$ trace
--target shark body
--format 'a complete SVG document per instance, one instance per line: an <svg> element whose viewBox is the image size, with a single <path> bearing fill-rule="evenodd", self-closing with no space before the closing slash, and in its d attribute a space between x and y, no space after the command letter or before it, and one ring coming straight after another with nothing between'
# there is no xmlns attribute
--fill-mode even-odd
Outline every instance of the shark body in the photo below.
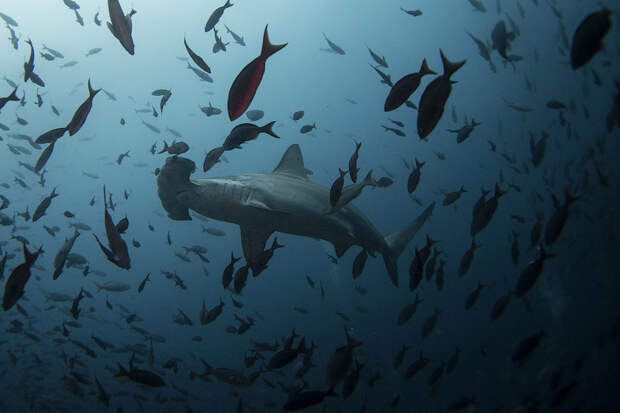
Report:
<svg viewBox="0 0 620 413"><path fill-rule="evenodd" d="M273 172L191 180L190 175L195 169L194 162L186 158L174 156L168 158L158 177L158 195L169 217L174 220L191 220L189 210L212 219L238 224L241 230L241 238L244 256L249 266L254 269L258 257L264 250L266 241L272 233L279 232L325 240L333 244L337 256L341 257L351 246L358 245L371 255L378 253L382 254L388 274L393 284L398 286L397 260L404 249L431 214L435 204L431 204L413 221L401 230L385 237L381 235L367 217L350 203L331 215L326 213L329 209L329 189L308 179L300 148L295 144L289 147Z"/></svg>

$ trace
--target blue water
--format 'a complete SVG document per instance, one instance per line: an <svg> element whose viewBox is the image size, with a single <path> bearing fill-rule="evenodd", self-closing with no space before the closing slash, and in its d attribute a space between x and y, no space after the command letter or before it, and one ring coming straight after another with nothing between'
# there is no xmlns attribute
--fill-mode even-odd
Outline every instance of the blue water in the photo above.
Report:
<svg viewBox="0 0 620 413"><path fill-rule="evenodd" d="M410 4L370 1L233 1L216 27L228 49L213 55L213 33L202 30L211 12L223 2L121 2L125 11L138 10L133 17L134 56L130 56L104 25L108 19L107 2L79 4L85 27L76 24L74 12L61 3L7 0L0 9L18 22L19 49L0 41L0 74L17 83L19 98L25 90L26 106L10 101L0 112L0 122L11 129L0 133L1 183L0 193L11 201L5 215L34 209L55 187L58 194L41 220L0 227L3 251L16 255L6 263L5 279L22 260L21 243L11 235L26 236L31 250L44 246L20 304L26 315L13 308L0 316L3 331L17 319L40 343L22 333L4 333L0 340L1 409L6 412L29 411L235 411L241 397L244 411L279 411L289 398L279 387L300 384L295 378L302 356L277 373L265 371L251 387L238 389L213 377L190 379L204 370L201 358L215 367L239 370L247 376L261 367L261 360L249 369L243 365L253 341L274 342L295 332L317 345L311 370L304 378L310 390L327 391L326 368L336 349L347 344L343 328L363 344L354 350L355 358L365 365L357 388L348 400L333 396L307 411L448 411L457 399L473 397L477 411L518 411L537 404L546 412L560 389L576 384L558 411L615 411L619 403L614 390L619 381L618 322L618 132L608 133L604 122L615 98L619 49L617 15L603 50L584 69L570 70L558 19L546 1L520 0L526 16L520 16L516 3L503 0L498 16L495 1L485 0L487 13L473 12L469 1ZM220 277L232 254L243 256L238 225L222 222L169 220L158 196L155 169L163 166L167 155L151 155L149 148L175 139L165 128L177 129L191 148L185 155L199 166L192 179L272 171L289 145L299 143L310 179L329 188L354 151L354 139L362 142L358 164L361 178L372 168L375 178L392 174L393 186L366 190L354 203L384 235L396 232L436 201L434 212L399 258L400 288L392 286L380 256L369 258L361 278L352 281L351 268L360 247L353 247L334 265L331 243L277 232L280 248L259 278L251 278L239 297L223 289ZM440 123L425 142L416 135L417 112L405 106L387 114L382 109L389 88L380 83L366 45L387 59L393 81L418 70L424 57L433 71L441 73L440 47L451 61L468 61L452 78L456 82ZM259 54L266 23L273 44L289 43L267 61L265 75L250 108L266 112L259 125L275 120L278 140L264 134L232 152L205 175L200 168L206 151L221 145L233 126L249 120L244 116L231 123L226 113L228 89L241 69ZM554 212L552 193L563 202L565 187L580 195L557 242L546 248L557 256L546 261L541 278L527 296L531 311L515 297L501 319L491 322L489 315L494 302L513 288L523 269L539 254L528 241L538 211L548 220ZM46 167L45 186L18 161L34 165L40 153L9 134L37 135L67 124L87 95L87 80L115 95L116 101L99 92L84 127L74 136L60 138ZM91 334L119 347L150 344L125 321L130 313L141 317L130 324L166 339L153 344L154 362L150 367L145 354L138 354L135 366L162 376L166 387L152 388L115 376L117 361L127 368L131 353L97 348ZM132 267L128 272L108 262L90 233L105 239L102 193L104 183L116 204L112 219L130 218L126 235ZM480 244L469 272L459 279L457 265L471 243L471 210L482 189L491 190L502 172L502 190L517 184L501 200L492 222L474 239ZM445 288L438 292L434 280L424 280L415 292L408 291L408 271L415 249L425 245L425 233L435 240L447 262ZM512 67L491 50L497 73L492 72L465 31L485 40L507 12L521 29L509 52L524 57ZM106 274L82 276L82 268L66 268L58 280L52 280L54 258L75 221L87 223L93 231L83 231L71 251L87 257L89 268ZM579 22L601 6L587 1L555 3L570 41ZM46 291L76 296L82 287L94 296L80 301L79 327L68 327L71 336L63 337L61 323L71 320L70 304L46 301ZM183 38L212 68L213 83L201 82L187 67ZM518 342L542 329L547 335L524 364L510 360ZM544 161L537 169L530 163L529 130L539 139L543 129L550 134ZM459 363L433 392L427 377L459 348ZM35 46L35 71L46 83L45 88L23 82L23 64L29 57L28 37ZM198 316L203 300L209 309L224 299L224 312L215 322L201 327ZM425 162L419 186L410 197L405 184L415 158ZM134 110L160 105L154 89L171 89L172 95L160 117ZM399 311L417 295L424 300L406 326L396 326ZM257 324L241 336L227 333L226 326L238 325L234 315L254 317ZM466 118L482 124L460 145L448 130L462 127ZM196 243L208 249L206 264L190 253L191 264L173 255ZM410 381L402 377L421 352L432 362ZM132 287L126 292L97 291L96 283L124 281ZM424 340L419 332L436 308L441 311L435 331ZM480 282L487 285L473 309L465 310L465 299ZM443 192L456 191L463 185L467 191L453 206L442 206ZM405 138L383 131L390 118L404 122ZM512 230L520 234L520 258L516 266L511 259ZM50 62L39 56L43 43L66 56ZM321 31L347 52L342 56L322 51L327 45ZM95 375L111 398L108 410L98 399ZM185 281L187 291L177 287L160 272L175 272ZM195 325L178 325L171 320L180 308ZM403 345L411 346L398 370L393 368L394 358ZM86 343L98 356L94 360L66 339ZM426 76L410 100L416 104L433 76ZM208 118L198 108L211 103L223 112ZM534 111L524 114L508 107L505 101L528 105ZM245 38L246 47L235 44L223 24ZM32 155L10 153L7 143L32 149ZM553 98L569 106L560 112L545 106ZM162 367L172 357L180 359L177 372ZM203 232L201 225L225 231L223 238ZM76 384L72 371L87 376L91 384ZM316 122L317 130L301 135L300 126ZM149 271L152 278L141 294L136 289ZM398 9L422 9L423 15L414 18ZM516 157L518 174L500 154ZM31 189L25 191L13 179L21 174ZM7 96L13 88L1 80L0 96ZM601 184L596 167L610 179L608 187ZM294 123L291 114L304 109L304 119ZM61 227L53 238L42 225ZM537 85L535 91L527 91L525 76ZM245 304L241 310L232 306L231 296ZM141 121L155 125L162 133L151 132ZM61 355L84 362L70 366ZM59 68L70 59L80 62L73 67ZM117 165L117 156L128 151L130 156ZM595 85L592 69L601 77L602 85ZM489 139L497 145L497 153L489 151ZM64 218L66 209L77 215L75 219ZM35 106L37 90L45 103ZM99 10L102 27L92 21ZM103 51L84 57L95 46ZM266 364L274 353L263 352ZM15 114L29 123L18 125ZM310 289L306 275L317 283ZM518 224L510 215L526 218Z"/></svg>

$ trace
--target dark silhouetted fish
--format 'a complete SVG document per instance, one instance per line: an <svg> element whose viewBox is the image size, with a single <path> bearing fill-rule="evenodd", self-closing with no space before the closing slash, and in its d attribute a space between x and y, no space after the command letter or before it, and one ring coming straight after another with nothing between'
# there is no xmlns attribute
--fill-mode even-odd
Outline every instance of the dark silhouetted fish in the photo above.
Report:
<svg viewBox="0 0 620 413"><path fill-rule="evenodd" d="M391 89L386 99L384 106L384 111L388 112L396 109L406 102L412 94L419 86L422 76L430 74L435 74L437 73L429 69L426 59L424 59L419 72L409 74L397 81Z"/></svg>
<svg viewBox="0 0 620 413"><path fill-rule="evenodd" d="M93 90L89 78L88 85L89 97L83 102L74 114L73 118L66 127L66 129L69 133L71 137L78 132L85 122L92 107L92 103L95 96L102 89Z"/></svg>
<svg viewBox="0 0 620 413"><path fill-rule="evenodd" d="M185 47L187 51L194 63L198 65L199 68L208 73L212 73L210 68L202 58L191 49L187 43L186 39L184 37L184 41Z"/></svg>
<svg viewBox="0 0 620 413"><path fill-rule="evenodd" d="M5 285L2 306L4 311L6 311L13 307L23 295L25 286L31 275L31 268L36 261L39 255L43 252L42 247L32 255L24 242L23 246L24 262L16 267L9 276Z"/></svg>
<svg viewBox="0 0 620 413"><path fill-rule="evenodd" d="M610 18L612 11L606 8L600 11L592 13L583 20L578 27L572 39L571 52L571 68L577 69L587 64L592 58L596 54L603 49L603 39L611 28L612 22Z"/></svg>
<svg viewBox="0 0 620 413"><path fill-rule="evenodd" d="M15 88L12 93L8 96L0 98L0 109L1 109L5 106L7 102L12 101L17 101L21 100L17 97L16 92L17 88Z"/></svg>
<svg viewBox="0 0 620 413"><path fill-rule="evenodd" d="M433 80L426 88L422 95L419 105L419 109L417 123L418 134L421 139L425 139L434 129L443 115L445 105L449 97L452 90L452 85L451 76L465 64L466 60L454 63L449 61L440 48L440 53L443 65L444 73Z"/></svg>
<svg viewBox="0 0 620 413"><path fill-rule="evenodd" d="M107 210L106 194L105 185L104 188L104 216L106 233L110 250L104 246L99 240L97 236L93 234L97 242L109 261L121 268L129 270L131 267L127 246L124 240L122 239Z"/></svg>
<svg viewBox="0 0 620 413"><path fill-rule="evenodd" d="M272 128L276 121L273 121L261 127L248 123L238 125L233 128L228 136L222 146L225 150L240 149L242 144L248 141L256 139L260 133L266 133L275 138L279 138L280 137L273 132Z"/></svg>

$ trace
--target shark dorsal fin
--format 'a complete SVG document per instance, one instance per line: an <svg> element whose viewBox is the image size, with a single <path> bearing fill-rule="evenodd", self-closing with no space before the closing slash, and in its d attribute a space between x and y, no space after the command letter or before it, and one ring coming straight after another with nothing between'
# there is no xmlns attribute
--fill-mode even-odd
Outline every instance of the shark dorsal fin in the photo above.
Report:
<svg viewBox="0 0 620 413"><path fill-rule="evenodd" d="M308 179L306 170L304 166L303 157L300 148L298 144L293 144L287 149L278 165L273 172L276 173L291 175L303 179Z"/></svg>

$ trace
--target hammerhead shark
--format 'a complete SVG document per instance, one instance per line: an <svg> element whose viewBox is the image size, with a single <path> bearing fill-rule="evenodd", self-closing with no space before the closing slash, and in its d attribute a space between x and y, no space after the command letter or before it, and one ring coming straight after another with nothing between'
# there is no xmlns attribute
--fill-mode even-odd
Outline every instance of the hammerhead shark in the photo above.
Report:
<svg viewBox="0 0 620 413"><path fill-rule="evenodd" d="M375 252L382 254L389 277L394 285L398 287L398 258L425 221L431 216L435 203L428 206L416 219L399 231L383 237L365 215L350 203L331 215L326 213L330 206L329 189L309 180L299 145L293 144L286 151L277 167L270 173L251 174L190 180L190 175L195 171L195 163L189 159L177 156L168 157L158 176L158 192L162 205L172 220L191 220L189 210L212 219L238 224L241 230L241 238L244 256L250 268L256 266L268 238L274 231L325 240L333 244L337 256L341 257L351 246L358 245L373 257Z"/></svg>

